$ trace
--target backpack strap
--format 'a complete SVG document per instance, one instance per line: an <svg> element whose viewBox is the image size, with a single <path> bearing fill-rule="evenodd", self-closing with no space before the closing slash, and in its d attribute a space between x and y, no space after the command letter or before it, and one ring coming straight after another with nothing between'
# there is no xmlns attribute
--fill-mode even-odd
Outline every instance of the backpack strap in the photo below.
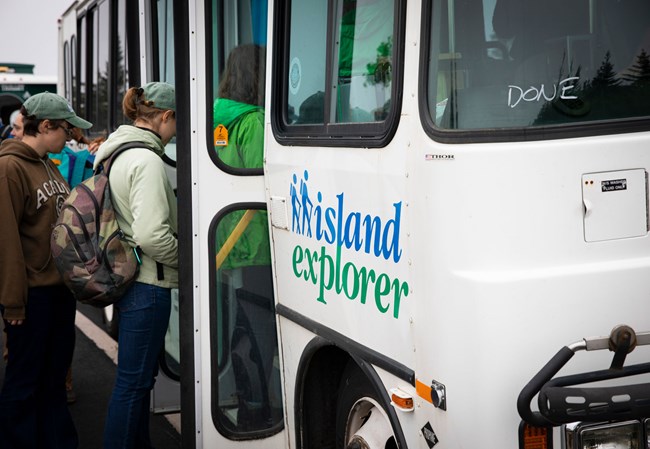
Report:
<svg viewBox="0 0 650 449"><path fill-rule="evenodd" d="M102 161L95 171L96 174L104 170L107 177L109 176L111 167L115 159L126 150L133 148L147 148L153 150L153 148L147 143L139 141L134 141L132 142L127 142L121 145L106 159ZM164 280L164 265L156 261L157 273L158 280ZM138 246L136 249L136 254L143 253L142 249ZM109 182L110 184L110 177Z"/></svg>
<svg viewBox="0 0 650 449"><path fill-rule="evenodd" d="M109 175L111 166L116 158L125 151L132 148L147 148L153 150L153 148L148 144L144 142L137 141L127 142L121 145L107 158L102 161L95 171L95 175L96 174L104 170L107 177Z"/></svg>

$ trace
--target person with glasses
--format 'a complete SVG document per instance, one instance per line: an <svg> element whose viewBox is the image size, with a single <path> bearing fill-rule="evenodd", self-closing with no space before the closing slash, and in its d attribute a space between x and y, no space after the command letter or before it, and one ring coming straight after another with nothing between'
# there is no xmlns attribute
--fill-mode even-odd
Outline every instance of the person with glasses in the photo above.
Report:
<svg viewBox="0 0 650 449"><path fill-rule="evenodd" d="M94 157L92 153L92 145L96 145L95 152L99 144L95 142L100 139L103 141L101 137L89 143L84 134L82 129L77 127L69 128L66 124L66 132L69 138L71 138L79 144L88 145L88 149L73 150L67 144L60 153L48 153L49 157L57 167L71 189L80 182L93 174L93 165ZM11 138L22 140L23 136L23 115L19 108L10 115ZM72 372L69 368L66 378L66 390L67 402L70 404L76 402L76 395L73 389L72 380ZM9 353L3 343L3 357L6 362ZM6 341L6 337L2 342Z"/></svg>
<svg viewBox="0 0 650 449"><path fill-rule="evenodd" d="M77 116L64 97L46 92L29 97L21 108L24 131L23 139L8 139L0 145L0 209L3 215L0 224L0 306L6 332L8 352L4 383L0 395L0 435L2 448L48 448L73 449L78 446L77 434L66 403L65 378L72 359L75 336L74 324L76 305L74 298L63 282L50 253L51 230L69 193L69 187L47 154L61 152L73 128L89 129L93 124Z"/></svg>

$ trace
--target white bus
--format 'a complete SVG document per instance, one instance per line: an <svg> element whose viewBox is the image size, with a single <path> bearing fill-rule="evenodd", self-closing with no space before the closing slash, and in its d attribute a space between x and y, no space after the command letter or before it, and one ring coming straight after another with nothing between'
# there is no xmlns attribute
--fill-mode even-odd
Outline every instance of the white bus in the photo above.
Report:
<svg viewBox="0 0 650 449"><path fill-rule="evenodd" d="M648 173L650 166L650 3L645 0L430 0L298 0L277 2L260 0L97 0L76 3L62 20L64 43L77 40L69 94L90 121L115 127L124 86L165 79L176 84L178 132L174 156L180 213L181 286L177 321L180 352L177 376L161 376L159 384L180 386L183 448L485 448L523 449L650 448L650 258ZM228 57L240 47L256 48L255 71L239 73L258 82L247 90L263 90L263 159L257 168L246 168L247 148L233 160L224 149L237 128L214 113L216 99L229 98L222 88ZM100 75L106 67L107 91Z"/></svg>

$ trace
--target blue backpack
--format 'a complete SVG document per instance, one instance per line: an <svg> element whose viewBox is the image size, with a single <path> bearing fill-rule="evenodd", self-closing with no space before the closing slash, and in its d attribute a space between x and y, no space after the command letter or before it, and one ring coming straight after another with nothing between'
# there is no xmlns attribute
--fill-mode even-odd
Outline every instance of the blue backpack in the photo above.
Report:
<svg viewBox="0 0 650 449"><path fill-rule="evenodd" d="M57 167L72 189L78 184L93 175L93 164L95 156L87 150L74 151L66 146L59 154L49 154L50 158Z"/></svg>

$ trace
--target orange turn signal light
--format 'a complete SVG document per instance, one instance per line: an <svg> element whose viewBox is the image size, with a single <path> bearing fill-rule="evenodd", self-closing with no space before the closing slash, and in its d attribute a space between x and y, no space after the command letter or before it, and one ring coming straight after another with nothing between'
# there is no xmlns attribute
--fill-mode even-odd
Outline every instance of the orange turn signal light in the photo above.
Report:
<svg viewBox="0 0 650 449"><path fill-rule="evenodd" d="M543 427L535 427L525 423L520 426L520 449L549 449L549 428Z"/></svg>
<svg viewBox="0 0 650 449"><path fill-rule="evenodd" d="M406 393L398 388L394 388L390 390L391 396L391 404L396 408L402 411L412 411L414 408L414 401L412 396Z"/></svg>

